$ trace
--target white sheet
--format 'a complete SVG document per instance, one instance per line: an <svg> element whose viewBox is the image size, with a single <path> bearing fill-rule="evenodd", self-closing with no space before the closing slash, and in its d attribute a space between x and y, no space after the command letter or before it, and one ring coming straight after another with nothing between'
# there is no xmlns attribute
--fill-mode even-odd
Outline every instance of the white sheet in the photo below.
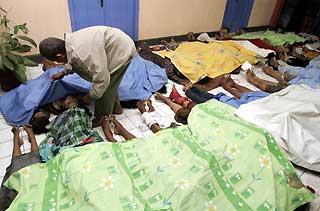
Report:
<svg viewBox="0 0 320 211"><path fill-rule="evenodd" d="M253 44L249 41L243 40L236 40L238 41L233 40L233 42L246 48L247 49L252 51L256 53L262 57L267 57L269 53L274 53L276 52L272 50L268 50L266 49L260 48Z"/></svg>
<svg viewBox="0 0 320 211"><path fill-rule="evenodd" d="M315 171L320 171L320 89L312 89L303 85L292 85L281 91L273 94L265 98L240 106L236 113L239 117L258 126L266 129L277 137L282 139L283 143L281 145L285 150L289 152L289 158L298 164Z"/></svg>

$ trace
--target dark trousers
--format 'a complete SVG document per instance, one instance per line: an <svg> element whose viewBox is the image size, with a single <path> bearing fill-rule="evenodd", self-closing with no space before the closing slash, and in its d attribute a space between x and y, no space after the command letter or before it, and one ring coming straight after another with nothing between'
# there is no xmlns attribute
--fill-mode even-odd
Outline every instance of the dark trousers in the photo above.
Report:
<svg viewBox="0 0 320 211"><path fill-rule="evenodd" d="M203 103L209 100L214 99L215 95L211 94L207 92L205 92L195 87L190 87L192 88L187 89L185 93L187 97L197 104L202 103Z"/></svg>

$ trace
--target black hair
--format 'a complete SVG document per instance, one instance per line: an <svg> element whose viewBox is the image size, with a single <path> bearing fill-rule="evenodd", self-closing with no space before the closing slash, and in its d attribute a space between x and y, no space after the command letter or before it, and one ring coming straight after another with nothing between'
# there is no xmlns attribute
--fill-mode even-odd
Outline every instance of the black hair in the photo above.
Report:
<svg viewBox="0 0 320 211"><path fill-rule="evenodd" d="M46 133L49 131L46 127L50 122L48 117L42 116L40 117L33 117L30 122L30 123L32 126L32 128L35 134L39 134Z"/></svg>
<svg viewBox="0 0 320 211"><path fill-rule="evenodd" d="M50 37L41 41L39 45L39 50L41 55L47 59L51 60L52 61L57 61L58 59L57 54L66 54L65 43L65 41L61 39L52 37Z"/></svg>

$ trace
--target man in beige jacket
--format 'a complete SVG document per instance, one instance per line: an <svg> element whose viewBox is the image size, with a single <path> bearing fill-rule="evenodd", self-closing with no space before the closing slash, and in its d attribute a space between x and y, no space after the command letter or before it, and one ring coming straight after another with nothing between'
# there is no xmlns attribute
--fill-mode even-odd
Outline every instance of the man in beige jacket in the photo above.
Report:
<svg viewBox="0 0 320 211"><path fill-rule="evenodd" d="M115 28L104 26L95 26L82 29L70 34L65 34L65 41L57 38L48 38L40 42L39 49L42 56L49 60L65 64L65 70L52 76L52 80L57 80L67 75L75 72L88 81L92 82L92 87L89 93L85 95L82 99L84 103L89 104L95 99L95 119L94 123L98 123L104 115L122 112L118 96L118 87L125 72L130 62L136 54L136 50L134 42L130 37L120 30Z"/></svg>

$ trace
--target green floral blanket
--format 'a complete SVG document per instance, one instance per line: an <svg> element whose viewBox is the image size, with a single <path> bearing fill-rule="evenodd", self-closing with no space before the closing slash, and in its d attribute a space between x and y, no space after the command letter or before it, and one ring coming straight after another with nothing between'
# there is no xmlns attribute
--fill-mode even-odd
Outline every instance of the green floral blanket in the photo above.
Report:
<svg viewBox="0 0 320 211"><path fill-rule="evenodd" d="M271 45L276 46L281 46L288 43L289 44L293 44L297 42L304 42L305 40L304 38L297 35L293 33L285 33L285 34L273 32L274 31L267 31L263 32L257 32L247 33L240 35L234 37L234 38L239 39L257 39L255 38L263 39L267 39L270 43Z"/></svg>
<svg viewBox="0 0 320 211"><path fill-rule="evenodd" d="M313 194L303 187L293 167L281 151L271 135L265 131L245 122L234 116L234 108L213 100L203 104L199 105L194 108L189 117L189 125L162 131L152 136L123 143L98 143L85 146L67 149L59 155L45 164L36 164L23 169L11 176L5 185L18 191L19 195L8 210L36 210L43 211L66 210L113 210L134 210L145 211L166 210L174 211L178 210L187 211L231 211L235 210L246 211L254 210L261 211L290 211L301 205L314 199Z"/></svg>

